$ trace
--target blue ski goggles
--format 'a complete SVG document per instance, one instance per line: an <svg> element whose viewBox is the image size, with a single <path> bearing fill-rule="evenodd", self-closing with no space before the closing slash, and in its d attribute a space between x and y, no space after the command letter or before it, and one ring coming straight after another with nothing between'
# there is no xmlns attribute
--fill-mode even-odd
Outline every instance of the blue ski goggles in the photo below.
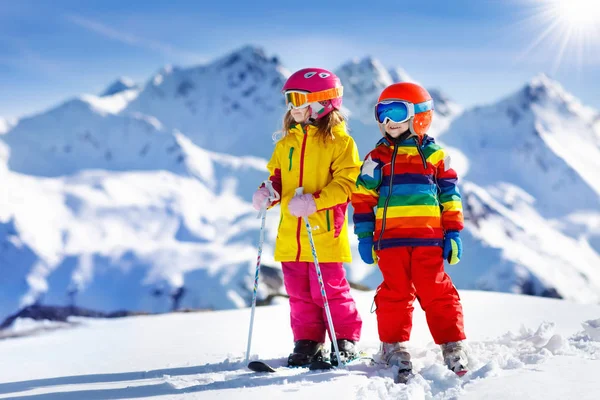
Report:
<svg viewBox="0 0 600 400"><path fill-rule="evenodd" d="M402 100L385 100L376 104L375 109L375 117L378 122L384 124L389 121L397 123L401 123L407 121L417 113L425 112L433 109L433 100L429 100L421 103L415 104Z"/></svg>

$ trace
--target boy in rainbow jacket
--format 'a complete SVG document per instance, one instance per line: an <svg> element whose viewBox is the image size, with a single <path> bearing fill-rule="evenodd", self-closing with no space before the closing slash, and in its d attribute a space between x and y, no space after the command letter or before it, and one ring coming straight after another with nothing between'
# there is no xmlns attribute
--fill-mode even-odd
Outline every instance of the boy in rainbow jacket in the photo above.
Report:
<svg viewBox="0 0 600 400"><path fill-rule="evenodd" d="M357 182L357 189L352 197L354 229L359 239L359 254L366 264L378 264L384 278L375 295L375 302L382 357L386 363L399 366L399 380L406 380L413 372L407 345L412 327L413 301L417 298L426 315L427 322L435 343L441 345L445 363L451 370L461 376L468 371L462 308L457 290L444 270L444 258L451 264L458 264L463 250L459 232L464 228L461 198L457 185L457 174L450 166L450 159L446 151L426 134L433 116L433 101L427 90L416 84L404 82L394 84L384 89L375 108L375 115L383 137L365 158Z"/></svg>

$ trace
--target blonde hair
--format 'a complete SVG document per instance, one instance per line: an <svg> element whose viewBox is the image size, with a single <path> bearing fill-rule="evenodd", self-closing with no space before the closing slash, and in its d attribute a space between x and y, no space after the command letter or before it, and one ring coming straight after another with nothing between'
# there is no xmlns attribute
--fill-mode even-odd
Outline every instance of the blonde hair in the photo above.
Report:
<svg viewBox="0 0 600 400"><path fill-rule="evenodd" d="M324 143L327 143L327 139L334 139L333 128L341 123L346 121L346 117L338 110L334 109L326 115L314 121L313 125L316 127L317 131L315 136L322 138ZM281 132L279 132L279 138L282 138L288 134L293 126L298 124L292 116L290 111L288 110L284 116L283 121L283 127Z"/></svg>

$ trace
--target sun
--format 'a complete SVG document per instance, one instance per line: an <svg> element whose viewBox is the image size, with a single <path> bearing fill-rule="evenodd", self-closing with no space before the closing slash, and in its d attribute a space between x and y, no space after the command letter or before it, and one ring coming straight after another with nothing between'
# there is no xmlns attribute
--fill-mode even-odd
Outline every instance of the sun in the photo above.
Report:
<svg viewBox="0 0 600 400"><path fill-rule="evenodd" d="M555 16L567 29L585 31L587 30L592 31L597 30L600 25L600 3L596 0L546 0L548 8Z"/></svg>
<svg viewBox="0 0 600 400"><path fill-rule="evenodd" d="M533 50L544 45L548 46L549 52L554 55L554 69L555 71L566 58L574 58L579 67L586 61L585 57L597 57L600 52L600 0L524 0L526 4L530 6L528 11L532 14L526 20L541 31L525 51L523 56L529 56Z"/></svg>

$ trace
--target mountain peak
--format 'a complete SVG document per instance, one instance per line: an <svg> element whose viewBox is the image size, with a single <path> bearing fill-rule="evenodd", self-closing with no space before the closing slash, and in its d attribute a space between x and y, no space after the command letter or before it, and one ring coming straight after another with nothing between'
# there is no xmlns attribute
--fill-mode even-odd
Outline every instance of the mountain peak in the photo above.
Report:
<svg viewBox="0 0 600 400"><path fill-rule="evenodd" d="M364 83L370 82L371 83L376 82L375 87L384 87L394 82L387 69L382 65L380 61L372 57L368 56L361 59L355 58L345 63L339 67L336 73L341 78L342 82L347 81L354 84L360 81ZM372 88L370 84L368 86Z"/></svg>
<svg viewBox="0 0 600 400"><path fill-rule="evenodd" d="M412 82L417 83L403 68L399 67L394 67L389 69L389 73L394 83L401 82Z"/></svg>
<svg viewBox="0 0 600 400"><path fill-rule="evenodd" d="M521 110L530 109L532 105L556 112L566 116L576 116L584 119L590 121L596 113L592 108L585 106L575 97L568 92L561 84L544 73L540 73L534 77L520 90L506 99L506 104L517 104Z"/></svg>
<svg viewBox="0 0 600 400"><path fill-rule="evenodd" d="M569 101L573 99L558 82L551 79L544 73L540 73L530 80L523 89L525 96L533 102L538 102L550 99L556 99L560 101Z"/></svg>
<svg viewBox="0 0 600 400"><path fill-rule="evenodd" d="M275 56L268 58L263 48L256 46L246 45L216 60L212 65L215 65L219 69L223 69L231 67L235 65L244 63L248 64L267 65L271 64L277 67L281 66L278 57Z"/></svg>
<svg viewBox="0 0 600 400"><path fill-rule="evenodd" d="M112 83L104 90L100 96L103 97L111 96L115 94L123 92L128 90L137 89L138 85L131 79L127 77L121 77Z"/></svg>

